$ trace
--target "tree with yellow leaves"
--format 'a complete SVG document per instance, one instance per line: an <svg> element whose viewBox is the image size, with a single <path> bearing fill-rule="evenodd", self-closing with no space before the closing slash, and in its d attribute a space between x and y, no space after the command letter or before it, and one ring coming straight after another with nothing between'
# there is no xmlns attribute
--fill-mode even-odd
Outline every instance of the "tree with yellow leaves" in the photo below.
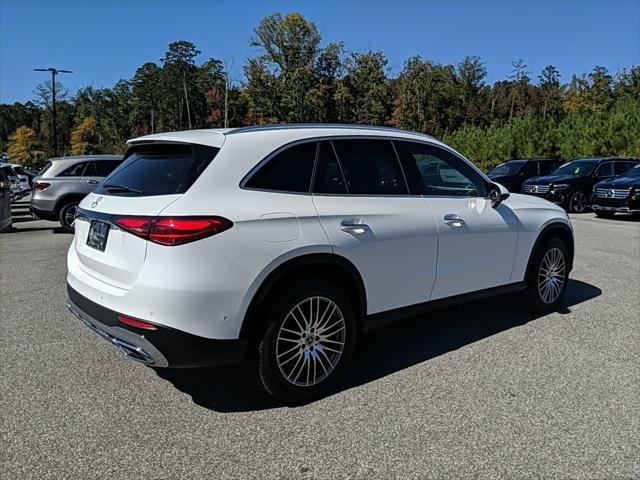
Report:
<svg viewBox="0 0 640 480"><path fill-rule="evenodd" d="M23 125L17 128L14 133L9 136L8 154L11 162L28 166L34 166L40 162L45 156L45 152L40 150L36 133L32 128Z"/></svg>
<svg viewBox="0 0 640 480"><path fill-rule="evenodd" d="M100 138L95 120L91 117L85 117L82 121L71 133L71 151L73 155L77 155L101 153L99 145Z"/></svg>

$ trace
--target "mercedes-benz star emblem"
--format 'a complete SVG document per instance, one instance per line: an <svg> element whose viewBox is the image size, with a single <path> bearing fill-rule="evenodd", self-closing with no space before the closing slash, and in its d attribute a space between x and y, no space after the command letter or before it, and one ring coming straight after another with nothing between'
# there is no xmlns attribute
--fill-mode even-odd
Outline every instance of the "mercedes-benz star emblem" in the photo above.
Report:
<svg viewBox="0 0 640 480"><path fill-rule="evenodd" d="M91 204L91 208L94 208L99 204L103 197L101 196L100 196Z"/></svg>
<svg viewBox="0 0 640 480"><path fill-rule="evenodd" d="M609 198L613 198L614 196L614 190L610 189L609 191L608 189L607 196Z"/></svg>

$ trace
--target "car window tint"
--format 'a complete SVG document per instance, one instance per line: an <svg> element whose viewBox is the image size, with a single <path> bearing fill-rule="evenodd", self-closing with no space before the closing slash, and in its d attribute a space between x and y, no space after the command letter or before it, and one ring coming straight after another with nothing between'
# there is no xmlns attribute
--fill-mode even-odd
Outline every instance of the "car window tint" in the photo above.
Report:
<svg viewBox="0 0 640 480"><path fill-rule="evenodd" d="M333 142L337 152L342 171L347 182L347 187L349 194L403 195L408 193L406 183L397 157L390 141L384 140L364 140L338 140Z"/></svg>
<svg viewBox="0 0 640 480"><path fill-rule="evenodd" d="M346 184L331 142L325 141L320 143L313 190L314 193L342 194L347 193Z"/></svg>
<svg viewBox="0 0 640 480"><path fill-rule="evenodd" d="M82 176L88 177L92 177L96 176L96 169L95 162L87 162L87 165L85 169L82 173Z"/></svg>
<svg viewBox="0 0 640 480"><path fill-rule="evenodd" d="M557 163L556 162L546 161L541 161L540 163L539 161L540 169L540 175L547 175L557 167Z"/></svg>
<svg viewBox="0 0 640 480"><path fill-rule="evenodd" d="M394 142L403 161L403 166L413 193L438 196L486 196L486 187L481 175L460 158L448 151L432 145L401 141Z"/></svg>
<svg viewBox="0 0 640 480"><path fill-rule="evenodd" d="M613 163L611 162L610 162L600 165L597 171L597 175L602 177L605 176L612 176L613 174Z"/></svg>
<svg viewBox="0 0 640 480"><path fill-rule="evenodd" d="M186 192L206 169L218 153L219 149L200 145L156 144L152 145L133 146L128 152L124 161L96 188L96 193L105 195L128 196L147 196L180 194Z"/></svg>
<svg viewBox="0 0 640 480"><path fill-rule="evenodd" d="M532 161L528 162L525 168L525 174L528 176L534 176L538 175L538 162Z"/></svg>
<svg viewBox="0 0 640 480"><path fill-rule="evenodd" d="M71 176L81 176L84 169L87 164L87 162L79 162L67 168L59 174L57 175L62 177Z"/></svg>
<svg viewBox="0 0 640 480"><path fill-rule="evenodd" d="M617 175L622 175L627 171L629 167L629 163L625 162L615 162L614 165L614 174Z"/></svg>
<svg viewBox="0 0 640 480"><path fill-rule="evenodd" d="M122 161L116 160L102 160L100 161L96 161L95 164L96 172L96 176L105 177L111 173Z"/></svg>
<svg viewBox="0 0 640 480"><path fill-rule="evenodd" d="M272 158L250 177L245 186L249 188L290 192L309 192L311 179L316 152L316 141L293 146L282 151Z"/></svg>

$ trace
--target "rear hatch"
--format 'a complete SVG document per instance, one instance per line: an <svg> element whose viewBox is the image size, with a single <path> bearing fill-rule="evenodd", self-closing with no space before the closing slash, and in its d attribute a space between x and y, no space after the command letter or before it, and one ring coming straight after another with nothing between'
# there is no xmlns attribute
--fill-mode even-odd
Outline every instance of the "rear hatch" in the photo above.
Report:
<svg viewBox="0 0 640 480"><path fill-rule="evenodd" d="M74 245L80 268L89 275L110 285L124 289L130 288L135 281L145 261L148 241L121 228L123 219L146 221L160 215L162 211L186 192L211 162L219 150L218 148L187 144L152 144L132 147L127 153L122 164L103 180L96 190L81 202L75 224Z"/></svg>

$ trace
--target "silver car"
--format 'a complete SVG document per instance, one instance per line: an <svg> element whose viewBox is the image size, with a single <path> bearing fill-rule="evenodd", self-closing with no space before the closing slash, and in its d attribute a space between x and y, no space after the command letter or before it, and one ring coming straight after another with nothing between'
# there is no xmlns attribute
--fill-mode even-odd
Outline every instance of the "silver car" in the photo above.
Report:
<svg viewBox="0 0 640 480"><path fill-rule="evenodd" d="M110 174L122 161L122 156L116 155L87 155L81 156L51 158L33 181L33 191L31 199L31 210L37 217L47 220L58 220L66 231L72 232L78 203L89 193L93 191L103 178Z"/></svg>

